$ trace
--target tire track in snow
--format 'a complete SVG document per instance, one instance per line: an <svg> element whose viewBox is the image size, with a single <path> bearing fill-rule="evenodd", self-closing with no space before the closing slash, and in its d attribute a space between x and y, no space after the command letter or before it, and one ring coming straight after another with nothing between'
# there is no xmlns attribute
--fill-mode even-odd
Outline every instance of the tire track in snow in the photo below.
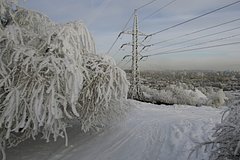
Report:
<svg viewBox="0 0 240 160"><path fill-rule="evenodd" d="M26 142L24 146L20 144L15 150L9 150L9 152L16 151L21 152L21 154L17 156L11 155L10 160L23 160L41 159L56 160L185 160L196 142L200 142L207 138L210 135L211 129L218 120L220 120L220 114L221 110L207 107L203 107L199 108L187 106L158 106L150 104L141 103L137 103L137 106L128 115L124 121L120 122L113 126L98 134L82 134L76 128L69 129L69 147L67 148L59 145L62 143L56 143L50 142L49 152L45 148L48 144L36 142L35 146L41 147L39 149L34 151ZM208 154L200 153L200 157L195 159L201 159L207 157ZM31 150L31 156L28 156L29 150Z"/></svg>

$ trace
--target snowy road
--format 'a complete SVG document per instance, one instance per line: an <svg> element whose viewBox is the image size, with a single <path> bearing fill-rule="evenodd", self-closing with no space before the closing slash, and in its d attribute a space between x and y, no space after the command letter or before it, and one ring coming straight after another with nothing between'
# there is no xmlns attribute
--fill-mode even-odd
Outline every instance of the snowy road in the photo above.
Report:
<svg viewBox="0 0 240 160"><path fill-rule="evenodd" d="M175 106L159 106L150 104L134 102L136 106L127 116L125 120L102 132L97 134L87 134L79 133L78 128L72 128L68 130L69 136L69 147L64 147L64 140L59 140L56 142L45 143L45 141L39 140L34 141L30 140L24 142L15 148L12 148L7 151L7 159L12 160L186 160L193 146L207 139L211 135L213 125L220 120L222 110L207 107ZM193 157L190 159L207 159L208 154L206 153L200 152L198 157Z"/></svg>

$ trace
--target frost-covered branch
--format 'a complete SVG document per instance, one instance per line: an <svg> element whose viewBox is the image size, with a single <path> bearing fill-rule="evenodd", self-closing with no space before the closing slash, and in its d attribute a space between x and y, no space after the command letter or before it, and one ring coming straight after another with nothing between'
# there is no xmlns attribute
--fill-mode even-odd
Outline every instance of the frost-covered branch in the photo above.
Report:
<svg viewBox="0 0 240 160"><path fill-rule="evenodd" d="M191 153L189 157L190 157L194 154L193 153L197 154L198 150L205 148L205 152L209 152L210 156L209 159L212 160L239 160L240 158L240 104L238 101L237 103L233 105L226 110L225 111L222 116L221 122L217 124L216 125L213 129L214 131L213 135L211 135L211 139L207 140L204 142L196 146Z"/></svg>
<svg viewBox="0 0 240 160"><path fill-rule="evenodd" d="M240 157L240 105L239 103L230 107L225 113L220 124L216 125L215 130L214 128L215 132L213 135L213 143L215 146L214 150L212 152L212 159L217 159L238 160Z"/></svg>
<svg viewBox="0 0 240 160"><path fill-rule="evenodd" d="M92 128L96 129L107 124L111 120L124 114L126 109L124 105L128 90L128 84L125 73L120 68L116 67L115 63L111 58L104 56L99 56L95 54L95 45L91 35L82 22L73 22L61 25L56 24L42 14L19 7L13 10L9 1L1 0L0 5L1 12L0 13L1 22L0 27L0 118L0 150L2 150L3 160L5 157L4 148L13 146L30 137L34 137L41 132L43 136L48 142L52 135L56 141L57 137L65 137L67 143L67 137L66 128L69 119L78 119L83 131L87 131Z"/></svg>

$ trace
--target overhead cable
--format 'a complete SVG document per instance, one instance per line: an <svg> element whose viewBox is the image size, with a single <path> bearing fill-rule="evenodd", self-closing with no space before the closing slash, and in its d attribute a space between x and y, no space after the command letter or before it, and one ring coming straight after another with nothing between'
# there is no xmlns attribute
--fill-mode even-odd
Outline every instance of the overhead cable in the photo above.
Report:
<svg viewBox="0 0 240 160"><path fill-rule="evenodd" d="M201 36L194 38L188 40L175 43L167 45L154 49L150 50L151 51L158 50L163 48L175 46L180 44L184 44L185 43L190 42L204 38L213 36L228 32L240 29L240 26L236 27L231 29L225 30L218 32L214 33Z"/></svg>
<svg viewBox="0 0 240 160"><path fill-rule="evenodd" d="M174 51L162 52L157 53L153 54L145 55L145 57L150 57L159 55L172 54L176 53L187 52L192 51L205 49L212 48L222 47L223 46L236 45L240 44L240 42L234 42L230 43L227 43L215 45L208 46L196 48L189 49L183 50Z"/></svg>
<svg viewBox="0 0 240 160"><path fill-rule="evenodd" d="M240 3L240 0L237 1L232 3L231 3L221 7L208 12L195 17L190 19L174 25L169 27L155 32L147 36L146 37L145 39L149 37L150 36L156 35L157 34L168 30L179 26L192 21L208 15L218 11L234 5L238 3Z"/></svg>
<svg viewBox="0 0 240 160"><path fill-rule="evenodd" d="M167 42L178 39L184 37L196 34L197 33L205 31L211 29L215 28L228 24L235 22L240 20L240 18L236 18L238 19L235 19L222 23L215 25L205 28L195 31L185 34L172 38L165 40L154 43L149 45L149 46L153 46L159 44Z"/></svg>

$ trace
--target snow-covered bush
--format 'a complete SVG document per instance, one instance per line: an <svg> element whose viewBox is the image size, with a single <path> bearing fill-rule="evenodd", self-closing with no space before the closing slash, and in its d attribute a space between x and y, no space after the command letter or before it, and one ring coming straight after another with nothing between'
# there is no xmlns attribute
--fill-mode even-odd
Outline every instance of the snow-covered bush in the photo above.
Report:
<svg viewBox="0 0 240 160"><path fill-rule="evenodd" d="M181 83L179 86L175 85L172 85L166 88L166 90L170 90L173 94L173 96L176 100L176 104L182 104L193 105L197 106L205 104L207 100L207 97L200 91L196 88L194 89L196 90L192 90L187 87L185 83L183 86L186 86L184 87L183 88Z"/></svg>
<svg viewBox="0 0 240 160"><path fill-rule="evenodd" d="M154 89L152 89L146 86L143 86L141 87L143 92L144 100L156 103L158 102L167 103L171 104L172 103L176 101L176 99L173 100L173 98L174 98L172 94L174 94L171 91L167 90L159 90L161 91Z"/></svg>
<svg viewBox="0 0 240 160"><path fill-rule="evenodd" d="M201 105L206 104L207 100L207 98L202 92L197 89L193 90L195 91L188 89L184 89L184 87L175 85L172 85L162 90L151 89L148 87L144 86L143 89L144 94L145 98L149 101L161 103L174 104L178 104L197 105Z"/></svg>
<svg viewBox="0 0 240 160"><path fill-rule="evenodd" d="M51 134L55 140L60 136L67 138L66 128L70 119L78 119L83 131L87 131L92 128L96 128L106 125L108 121L114 119L126 111L124 104L127 96L128 88L128 84L125 73L120 68L116 67L115 62L110 58L106 56L99 56L95 54L95 46L92 37L82 22L74 22L61 25L56 24L42 14L19 7L13 9L11 1L4 0L0 0L0 71L0 149L2 152L3 159L5 159L4 148L14 146L31 136L34 138L40 132L45 140L49 141Z"/></svg>
<svg viewBox="0 0 240 160"><path fill-rule="evenodd" d="M208 152L209 152L210 156L209 159L212 160L239 160L240 158L240 104L238 101L237 103L228 108L223 114L222 117L221 122L219 123L213 128L214 132L211 139L202 143L197 145L191 153L189 157L194 153L198 153L199 149L205 148L203 149Z"/></svg>
<svg viewBox="0 0 240 160"><path fill-rule="evenodd" d="M192 105L196 106L207 105L215 107L223 106L224 105L227 98L224 93L222 89L219 90L215 92L212 88L206 89L200 88L202 89L195 88L193 90L190 88L194 88L192 86L189 87L185 84L179 83L181 84L175 85L171 85L161 90L152 89L146 86L143 86L142 89L144 94L144 98L148 101L160 103L173 104L181 104ZM206 93L204 93L200 90L202 90Z"/></svg>
<svg viewBox="0 0 240 160"><path fill-rule="evenodd" d="M220 89L220 90L209 95L209 102L208 100L207 105L214 106L214 107L218 107L224 105L226 100L228 100L228 99L222 89Z"/></svg>

